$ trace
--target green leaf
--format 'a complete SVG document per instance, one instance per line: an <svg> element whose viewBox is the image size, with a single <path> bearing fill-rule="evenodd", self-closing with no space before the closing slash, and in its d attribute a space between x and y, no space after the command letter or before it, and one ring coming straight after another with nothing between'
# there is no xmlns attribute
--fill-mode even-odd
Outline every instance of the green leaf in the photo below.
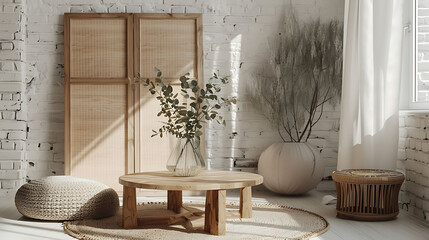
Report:
<svg viewBox="0 0 429 240"><path fill-rule="evenodd" d="M220 92L220 84L205 84L206 88L199 88L197 79L189 79L190 73L186 74L180 77L181 85L180 93L186 99L190 98L192 101L188 102L184 99L184 103L178 98L179 94L173 92L174 90L169 82L165 83L162 77L160 69L154 68L157 72L157 76L154 80L146 79L148 89L151 94L160 94L155 97L159 102L161 107L161 111L157 112L157 116L161 117L166 120L162 121L163 126L157 132L153 130L152 137L158 135L162 138L165 134L171 134L179 138L199 138L203 133L199 130L203 128L202 123L211 120L216 120L219 124L222 120L222 116L218 116L218 112L213 110L221 109L223 105L231 104L234 98L222 100L222 102L218 101L218 96L213 91ZM217 73L210 79L219 80ZM220 81L227 82L227 78L220 78ZM188 94L187 89L189 89L195 94ZM217 102L212 103L215 99ZM157 90L158 86L161 89Z"/></svg>

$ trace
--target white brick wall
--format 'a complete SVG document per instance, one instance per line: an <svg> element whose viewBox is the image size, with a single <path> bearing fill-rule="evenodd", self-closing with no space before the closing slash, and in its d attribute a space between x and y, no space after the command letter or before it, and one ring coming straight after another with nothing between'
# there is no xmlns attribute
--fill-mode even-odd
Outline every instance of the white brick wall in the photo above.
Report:
<svg viewBox="0 0 429 240"><path fill-rule="evenodd" d="M23 184L26 176L24 160L24 145L26 138L27 126L25 120L25 103L23 97L25 88L24 81L24 75L25 71L22 66L25 60L24 48L25 16L25 1L4 0L0 2L0 184L0 197L4 196L13 195L16 189Z"/></svg>
<svg viewBox="0 0 429 240"><path fill-rule="evenodd" d="M400 117L400 134L398 156L397 168L406 175L406 180L402 187L400 195L400 203L402 204L402 208L411 212L421 219L424 219L429 222L428 216L429 212L429 127L429 114L417 114L403 113Z"/></svg>
<svg viewBox="0 0 429 240"><path fill-rule="evenodd" d="M280 140L276 132L270 128L267 120L253 109L246 93L246 81L253 77L255 67L269 60L268 47L274 36L278 34L279 24L290 7L289 1L267 0L242 0L238 1L220 0L85 0L40 0L17 4L11 0L3 4L3 9L12 15L0 17L0 39L6 39L0 42L0 73L4 72L9 80L0 89L6 89L8 94L0 102L0 110L2 117L0 124L0 144L12 149L11 141L15 152L26 150L26 163L21 162L23 158L6 160L13 163L15 176L26 175L32 180L48 175L64 173L64 97L63 92L64 78L64 62L63 13L68 12L161 12L203 13L205 80L215 71L230 76L232 85L224 90L223 94L238 96L239 104L221 114L228 120L225 128L216 124L210 124L207 130L207 152L209 167L215 169L255 171L260 153L272 143ZM316 127L310 141L320 148L327 165L325 176L329 176L336 166L338 138L339 106L335 108L327 107L323 119ZM343 12L344 4L342 0L292 0L292 5L302 21L320 17L323 21L333 19L343 20ZM22 27L23 20L27 22L25 35L22 31L2 31L5 29ZM21 183L4 182L7 189ZM23 79L21 72L25 74L25 92L21 92ZM28 13L24 16L15 16L24 9ZM25 65L21 64L25 49ZM6 129L10 125L14 125L12 129ZM7 169L12 166L6 163Z"/></svg>

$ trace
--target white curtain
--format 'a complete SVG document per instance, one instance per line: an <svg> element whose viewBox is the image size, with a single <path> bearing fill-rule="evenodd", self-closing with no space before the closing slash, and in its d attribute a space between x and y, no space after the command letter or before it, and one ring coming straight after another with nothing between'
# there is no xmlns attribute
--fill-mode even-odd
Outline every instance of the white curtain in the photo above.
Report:
<svg viewBox="0 0 429 240"><path fill-rule="evenodd" d="M399 94L401 70L401 59L403 30L404 0L346 0L345 6L344 39L343 79L339 144L338 169L364 168L385 169L396 169L398 142L398 127Z"/></svg>

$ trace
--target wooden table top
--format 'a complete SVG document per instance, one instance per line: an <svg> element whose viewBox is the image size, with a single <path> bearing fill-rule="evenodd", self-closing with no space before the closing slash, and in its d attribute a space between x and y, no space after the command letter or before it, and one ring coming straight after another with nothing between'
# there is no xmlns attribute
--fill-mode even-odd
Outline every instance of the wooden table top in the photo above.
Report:
<svg viewBox="0 0 429 240"><path fill-rule="evenodd" d="M149 189L168 190L213 190L242 188L261 184L264 178L260 175L246 172L226 171L202 171L199 175L192 177L178 177L173 175L173 173L166 171L159 171L157 172L146 172L124 175L119 178L119 183L125 186L130 187Z"/></svg>

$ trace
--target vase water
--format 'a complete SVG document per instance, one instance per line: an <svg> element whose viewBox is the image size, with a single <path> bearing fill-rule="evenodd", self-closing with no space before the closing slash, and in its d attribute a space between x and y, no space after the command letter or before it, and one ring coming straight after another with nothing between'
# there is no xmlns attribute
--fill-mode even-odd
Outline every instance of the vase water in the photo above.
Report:
<svg viewBox="0 0 429 240"><path fill-rule="evenodd" d="M205 167L205 162L202 156L200 149L199 139L178 138L176 146L171 153L167 163L167 169L171 172L176 176L195 176L199 174Z"/></svg>

